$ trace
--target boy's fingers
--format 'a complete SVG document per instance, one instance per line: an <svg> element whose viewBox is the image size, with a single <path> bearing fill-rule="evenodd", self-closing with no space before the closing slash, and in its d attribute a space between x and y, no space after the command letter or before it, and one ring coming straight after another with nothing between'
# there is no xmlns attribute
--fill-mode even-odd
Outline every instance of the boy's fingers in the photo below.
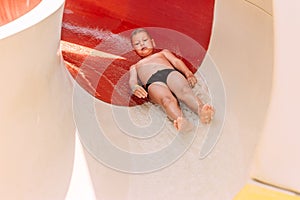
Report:
<svg viewBox="0 0 300 200"><path fill-rule="evenodd" d="M197 79L195 77L191 77L189 80L189 83L191 87L194 87L197 82Z"/></svg>
<svg viewBox="0 0 300 200"><path fill-rule="evenodd" d="M193 80L189 79L191 80L188 81L190 86L193 87L194 87L194 83Z"/></svg>
<svg viewBox="0 0 300 200"><path fill-rule="evenodd" d="M141 94L145 97L147 96L147 92L143 89L145 88L140 87L139 90Z"/></svg>
<svg viewBox="0 0 300 200"><path fill-rule="evenodd" d="M136 89L135 94L137 97L142 98L146 98L147 96L147 92L141 87L140 87Z"/></svg>

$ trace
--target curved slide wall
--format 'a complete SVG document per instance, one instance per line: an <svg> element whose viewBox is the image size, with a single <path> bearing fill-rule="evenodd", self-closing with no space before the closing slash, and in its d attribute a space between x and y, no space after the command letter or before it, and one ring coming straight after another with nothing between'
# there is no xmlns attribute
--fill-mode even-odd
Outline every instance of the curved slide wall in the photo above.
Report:
<svg viewBox="0 0 300 200"><path fill-rule="evenodd" d="M274 0L274 30L275 34L274 47L274 60L273 87L271 101L262 136L259 144L252 174L252 177L265 183L299 193L300 193L300 156L299 158L300 147L299 143L300 139L299 117L300 107L299 103L300 97L297 92L299 85L299 76L300 72L299 68L300 64L298 56L298 48L300 44L299 36L300 32L299 12L296 11L300 8L300 2L295 0L291 1L287 4L278 0Z"/></svg>
<svg viewBox="0 0 300 200"><path fill-rule="evenodd" d="M1 9L5 9L5 13L1 13L1 17L5 14L11 16L17 13L27 13L21 16L15 15L12 21L0 27L0 70L0 88L1 93L0 108L0 199L15 200L47 200L54 200L64 199L68 189L73 167L75 127L73 121L71 106L71 94L72 90L70 77L65 67L60 51L60 39L61 25L64 1L43 0L37 6L35 1L10 1L1 0ZM34 3L35 7L29 3Z"/></svg>

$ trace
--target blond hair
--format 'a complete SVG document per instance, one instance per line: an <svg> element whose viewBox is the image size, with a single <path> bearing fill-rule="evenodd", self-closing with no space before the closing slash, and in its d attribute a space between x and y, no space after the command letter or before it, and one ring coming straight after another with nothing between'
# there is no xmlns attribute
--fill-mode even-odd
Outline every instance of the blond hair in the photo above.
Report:
<svg viewBox="0 0 300 200"><path fill-rule="evenodd" d="M145 32L151 39L151 37L149 33L145 28L138 28L134 30L133 30L130 37L132 43L132 40L133 36L141 32Z"/></svg>

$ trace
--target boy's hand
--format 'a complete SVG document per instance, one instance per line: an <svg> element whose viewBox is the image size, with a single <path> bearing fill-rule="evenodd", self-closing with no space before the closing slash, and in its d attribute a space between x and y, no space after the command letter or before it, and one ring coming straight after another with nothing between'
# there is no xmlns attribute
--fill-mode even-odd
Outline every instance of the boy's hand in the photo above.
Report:
<svg viewBox="0 0 300 200"><path fill-rule="evenodd" d="M187 80L189 84L192 88L196 85L197 81L196 76L195 78L194 74L190 73L192 74L190 74L187 76Z"/></svg>
<svg viewBox="0 0 300 200"><path fill-rule="evenodd" d="M146 98L148 94L145 89L141 86L136 84L137 85L133 86L132 90L133 94L139 98Z"/></svg>

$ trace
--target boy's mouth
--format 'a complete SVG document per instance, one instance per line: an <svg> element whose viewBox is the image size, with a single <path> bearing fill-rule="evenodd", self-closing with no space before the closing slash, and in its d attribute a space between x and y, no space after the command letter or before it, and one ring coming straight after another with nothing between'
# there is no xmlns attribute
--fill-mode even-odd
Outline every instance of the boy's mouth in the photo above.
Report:
<svg viewBox="0 0 300 200"><path fill-rule="evenodd" d="M147 49L147 47L143 47L141 50L143 51Z"/></svg>

